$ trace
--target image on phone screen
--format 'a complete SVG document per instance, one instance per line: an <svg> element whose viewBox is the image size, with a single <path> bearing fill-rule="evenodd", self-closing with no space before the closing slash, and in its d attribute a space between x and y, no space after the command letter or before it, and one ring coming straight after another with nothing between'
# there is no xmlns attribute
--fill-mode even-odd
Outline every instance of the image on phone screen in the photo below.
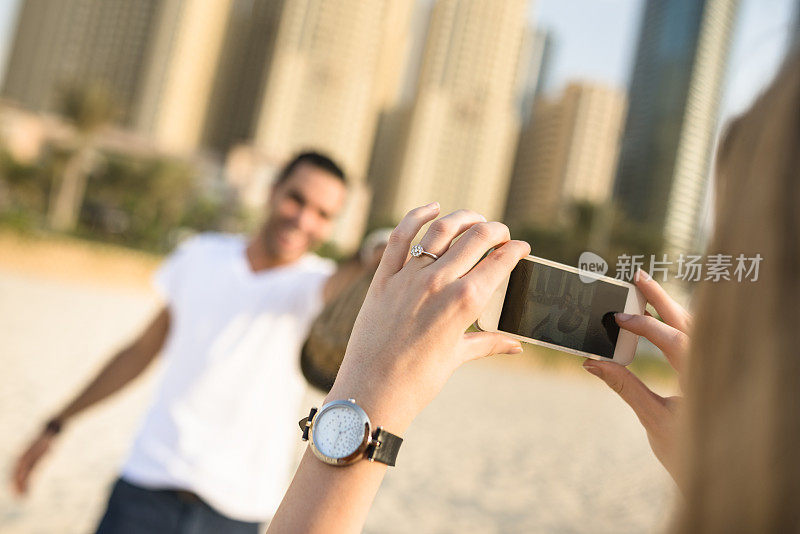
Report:
<svg viewBox="0 0 800 534"><path fill-rule="evenodd" d="M600 280L589 283L583 282L578 274L532 261L520 261L511 274L498 326L499 330L612 359L615 351L619 330L612 314L624 311L629 288Z"/></svg>

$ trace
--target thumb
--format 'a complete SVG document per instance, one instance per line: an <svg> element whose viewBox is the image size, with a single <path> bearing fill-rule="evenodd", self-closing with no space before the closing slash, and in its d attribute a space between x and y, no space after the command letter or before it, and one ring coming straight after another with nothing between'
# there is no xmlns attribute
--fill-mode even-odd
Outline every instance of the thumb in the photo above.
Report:
<svg viewBox="0 0 800 534"><path fill-rule="evenodd" d="M583 362L583 367L589 372L600 378L624 400L633 410L643 425L648 429L657 422L665 409L665 402L664 398L650 390L641 380L625 367L613 362L602 362L588 359Z"/></svg>
<svg viewBox="0 0 800 534"><path fill-rule="evenodd" d="M499 333L487 332L468 332L463 335L462 344L462 350L459 351L462 361L466 361L496 354L517 354L522 352L522 347L520 342Z"/></svg>

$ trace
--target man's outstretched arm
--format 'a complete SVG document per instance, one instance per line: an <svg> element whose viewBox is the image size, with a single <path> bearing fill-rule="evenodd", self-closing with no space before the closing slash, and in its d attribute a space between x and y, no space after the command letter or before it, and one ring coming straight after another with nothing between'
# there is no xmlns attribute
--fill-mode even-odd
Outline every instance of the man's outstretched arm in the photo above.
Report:
<svg viewBox="0 0 800 534"><path fill-rule="evenodd" d="M52 419L58 428L78 413L115 393L139 375L153 360L163 347L170 327L170 310L165 306L156 315L140 335L128 345L117 353L83 389L74 399L70 402ZM51 425L40 431L17 461L12 476L13 489L20 495L26 492L30 475L39 460L48 452L58 431Z"/></svg>

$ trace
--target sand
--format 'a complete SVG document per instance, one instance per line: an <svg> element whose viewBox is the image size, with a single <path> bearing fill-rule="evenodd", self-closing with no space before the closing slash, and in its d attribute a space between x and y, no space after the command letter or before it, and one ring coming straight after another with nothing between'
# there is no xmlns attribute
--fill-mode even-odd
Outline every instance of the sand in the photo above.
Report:
<svg viewBox="0 0 800 534"><path fill-rule="evenodd" d="M521 362L518 356L475 361L458 370L444 390L409 429L395 469L390 469L366 523L366 533L493 533L540 532L642 533L662 530L675 489L650 451L643 431L630 409L595 378L578 372L549 371ZM7 267L0 258L0 473L0 531L7 533L91 533L158 376L157 366L117 396L90 411L71 424L34 478L31 494L24 500L13 499L6 484L16 455L46 417L58 407L122 344L140 329L158 305L156 296L141 283L93 282L91 276L54 277L38 269ZM310 393L309 402L320 397Z"/></svg>

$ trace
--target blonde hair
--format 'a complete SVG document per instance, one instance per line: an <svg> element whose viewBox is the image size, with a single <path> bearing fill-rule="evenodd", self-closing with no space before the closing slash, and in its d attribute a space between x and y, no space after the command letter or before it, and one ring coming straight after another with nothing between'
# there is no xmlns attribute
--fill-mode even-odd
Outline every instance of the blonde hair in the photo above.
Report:
<svg viewBox="0 0 800 534"><path fill-rule="evenodd" d="M715 231L708 253L750 257L763 256L757 281L706 282L699 290L683 421L683 461L679 477L685 492L673 525L675 532L800 532L800 54L792 54L773 83L748 111L730 125L718 154Z"/></svg>

